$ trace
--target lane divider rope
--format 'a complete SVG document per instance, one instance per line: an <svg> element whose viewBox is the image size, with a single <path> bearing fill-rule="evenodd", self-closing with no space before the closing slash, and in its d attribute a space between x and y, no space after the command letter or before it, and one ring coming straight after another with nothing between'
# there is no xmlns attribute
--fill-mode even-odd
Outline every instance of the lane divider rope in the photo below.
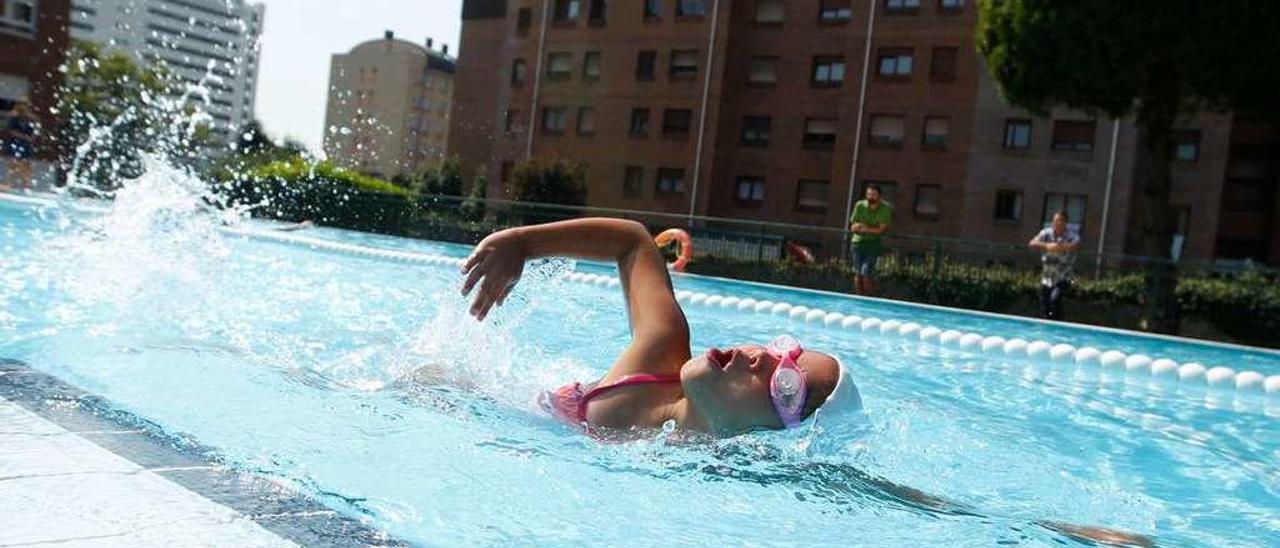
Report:
<svg viewBox="0 0 1280 548"><path fill-rule="evenodd" d="M1174 387L1188 392L1245 398L1266 397L1267 403L1280 407L1280 375L1265 376L1255 371L1238 371L1226 366L1209 367L1195 362L1180 363L1170 359L1069 344L1012 338L946 329L893 319L887 320L814 308L783 302L683 290L677 290L674 295L679 303L723 310L779 316L790 320L847 331L917 340L926 343L984 354L1076 367L1093 366L1108 374L1123 373L1126 384L1161 388ZM228 233L362 256L412 263L460 267L465 259L436 254L390 250L255 229L225 228ZM592 273L572 272L562 276L567 281L606 287L616 287L621 283L617 277Z"/></svg>
<svg viewBox="0 0 1280 548"><path fill-rule="evenodd" d="M1145 385L1154 389L1173 387L1194 394L1206 394L1210 397L1234 396L1245 401L1266 398L1269 413L1273 405L1280 413L1280 374L1267 376L1254 371L1238 371L1226 366L1209 367L1196 362L1180 363L1171 359L1065 344L981 334L893 320L885 320L773 301L678 290L674 292L677 301L685 304L779 316L795 321L822 325L829 328L917 340L935 345L985 354L1082 367L1096 366L1106 375L1123 374L1126 385ZM359 256L417 264L460 267L466 260L439 254L383 249L363 245L348 244L265 229L221 227L223 233ZM574 272L562 276L569 281L616 288L620 283L616 276ZM0 194L0 200L33 205L51 205L53 200Z"/></svg>

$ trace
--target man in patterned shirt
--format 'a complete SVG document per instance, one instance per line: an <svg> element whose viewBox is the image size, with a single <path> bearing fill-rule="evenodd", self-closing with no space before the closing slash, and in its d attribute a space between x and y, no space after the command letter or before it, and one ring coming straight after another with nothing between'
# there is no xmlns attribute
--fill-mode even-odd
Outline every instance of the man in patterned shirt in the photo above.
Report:
<svg viewBox="0 0 1280 548"><path fill-rule="evenodd" d="M1029 243L1030 248L1041 250L1043 269L1040 288L1040 299L1044 317L1053 320L1063 320L1062 300L1071 283L1072 270L1080 240L1078 233L1068 228L1068 214L1064 211L1059 211L1054 214L1051 227L1043 229Z"/></svg>

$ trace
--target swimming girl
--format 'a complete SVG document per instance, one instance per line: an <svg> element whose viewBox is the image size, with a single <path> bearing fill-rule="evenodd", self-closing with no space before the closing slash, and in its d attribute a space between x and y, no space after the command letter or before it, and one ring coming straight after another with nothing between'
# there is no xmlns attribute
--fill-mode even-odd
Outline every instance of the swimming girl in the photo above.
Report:
<svg viewBox="0 0 1280 548"><path fill-rule="evenodd" d="M501 305L517 283L527 260L553 256L616 261L628 309L632 341L601 379L591 384L571 383L543 395L542 406L562 420L593 434L659 428L670 420L683 429L725 438L750 431L791 428L861 412L861 399L849 367L830 355L804 348L798 342L784 335L768 345L745 344L725 349L712 348L691 358L689 328L675 297L665 261L643 224L619 219L589 218L502 230L483 239L462 266L464 296L479 288L469 312L482 321L494 306ZM850 479L850 488L865 489L933 513L985 517L967 507L865 474L851 467L838 466ZM1081 542L1148 547L1153 542L1147 537L1112 530L1040 520L1029 523Z"/></svg>
<svg viewBox="0 0 1280 548"><path fill-rule="evenodd" d="M711 348L698 357L690 357L689 327L674 295L666 264L648 231L639 223L619 219L589 218L505 230L492 234L480 242L461 268L466 276L462 289L464 296L479 288L469 312L481 321L495 305L501 305L520 278L526 260L559 255L616 262L628 310L632 337L629 345L600 380L592 384L571 383L543 396L544 407L561 419L590 431L658 428L672 420L681 429L726 437L756 430L789 428L861 410L861 400L850 369L829 354L806 349L789 337L780 337L768 345L748 344L723 349Z"/></svg>

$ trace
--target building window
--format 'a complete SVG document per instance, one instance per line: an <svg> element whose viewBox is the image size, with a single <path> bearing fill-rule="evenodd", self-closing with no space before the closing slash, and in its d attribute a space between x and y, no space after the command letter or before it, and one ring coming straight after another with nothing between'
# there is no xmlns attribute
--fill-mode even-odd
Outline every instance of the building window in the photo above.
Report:
<svg viewBox="0 0 1280 548"><path fill-rule="evenodd" d="M771 117L763 117L747 116L742 119L741 144L744 146L764 148L768 146L771 138Z"/></svg>
<svg viewBox="0 0 1280 548"><path fill-rule="evenodd" d="M738 177L734 196L734 200L738 205L758 206L764 202L764 196L765 184L764 179L757 177Z"/></svg>
<svg viewBox="0 0 1280 548"><path fill-rule="evenodd" d="M531 25L532 17L531 7L523 7L519 9L517 17L517 30L521 33L527 33Z"/></svg>
<svg viewBox="0 0 1280 548"><path fill-rule="evenodd" d="M1028 119L1007 119L1005 127L1003 146L1007 149L1025 150L1030 148L1031 139L1032 121Z"/></svg>
<svg viewBox="0 0 1280 548"><path fill-rule="evenodd" d="M1052 145L1053 150L1082 151L1093 151L1096 121L1085 121L1055 120L1054 125Z"/></svg>
<svg viewBox="0 0 1280 548"><path fill-rule="evenodd" d="M1191 208L1189 205L1177 204L1171 204L1171 209L1174 214L1174 234L1185 237L1189 236L1189 227L1191 220Z"/></svg>
<svg viewBox="0 0 1280 548"><path fill-rule="evenodd" d="M562 23L567 22L573 22L578 19L580 12L580 0L555 0L553 10L553 21Z"/></svg>
<svg viewBox="0 0 1280 548"><path fill-rule="evenodd" d="M1043 227L1051 224L1053 215L1059 211L1067 211L1069 225L1083 226L1083 221L1085 217L1087 202L1087 196L1081 194L1045 193L1044 206L1041 223Z"/></svg>
<svg viewBox="0 0 1280 548"><path fill-rule="evenodd" d="M673 50L671 54L669 70L669 76L673 79L688 79L695 78L698 72L698 50Z"/></svg>
<svg viewBox="0 0 1280 548"><path fill-rule="evenodd" d="M601 52L586 52L584 56L583 67L583 80L586 82L595 82L599 80L601 75Z"/></svg>
<svg viewBox="0 0 1280 548"><path fill-rule="evenodd" d="M676 13L677 17L698 17L705 16L707 9L706 0L676 0Z"/></svg>
<svg viewBox="0 0 1280 548"><path fill-rule="evenodd" d="M821 0L819 15L819 21L823 23L834 24L841 24L846 23L851 20L852 9L851 8L851 0Z"/></svg>
<svg viewBox="0 0 1280 548"><path fill-rule="evenodd" d="M935 218L939 216L941 211L940 200L941 189L939 185L929 184L918 184L916 187L916 193L914 207L914 214L920 217L931 218Z"/></svg>
<svg viewBox="0 0 1280 548"><path fill-rule="evenodd" d="M644 0L644 10L643 15L645 19L655 19L660 18L662 9L661 6L661 0Z"/></svg>
<svg viewBox="0 0 1280 548"><path fill-rule="evenodd" d="M577 124L577 133L581 136L592 136L595 132L595 109L591 107L580 107L578 111Z"/></svg>
<svg viewBox="0 0 1280 548"><path fill-rule="evenodd" d="M877 115L873 114L870 118L869 131L870 145L888 148L900 148L903 144L905 132L905 117L900 115Z"/></svg>
<svg viewBox="0 0 1280 548"><path fill-rule="evenodd" d="M947 12L953 12L963 10L965 4L965 0L939 0L939 6L942 11Z"/></svg>
<svg viewBox="0 0 1280 548"><path fill-rule="evenodd" d="M785 19L785 7L782 0L756 0L755 23L765 25L781 25Z"/></svg>
<svg viewBox="0 0 1280 548"><path fill-rule="evenodd" d="M509 133L517 131L519 124L519 111L507 109L505 113L504 120L504 130Z"/></svg>
<svg viewBox="0 0 1280 548"><path fill-rule="evenodd" d="M656 185L655 189L657 194L663 195L684 194L685 178L685 170L672 168L659 168L657 172Z"/></svg>
<svg viewBox="0 0 1280 548"><path fill-rule="evenodd" d="M800 212L819 213L825 213L829 205L828 195L830 185L828 181L812 180L799 180L797 187L795 205L795 210Z"/></svg>
<svg viewBox="0 0 1280 548"><path fill-rule="evenodd" d="M543 107L542 115L543 119L543 133L548 134L562 134L566 126L567 118L567 108L556 106Z"/></svg>
<svg viewBox="0 0 1280 548"><path fill-rule="evenodd" d="M754 86L772 86L777 84L777 57L751 57L748 78L748 83Z"/></svg>
<svg viewBox="0 0 1280 548"><path fill-rule="evenodd" d="M1023 195L1021 191L1011 190L998 190L996 193L993 219L998 222L1016 223L1021 220L1023 205Z"/></svg>
<svg viewBox="0 0 1280 548"><path fill-rule="evenodd" d="M572 70L572 54L568 53L549 53L546 75L549 81L566 81L571 78Z"/></svg>
<svg viewBox="0 0 1280 548"><path fill-rule="evenodd" d="M885 8L888 13L894 13L913 12L918 11L920 4L920 0L885 0Z"/></svg>
<svg viewBox="0 0 1280 548"><path fill-rule="evenodd" d="M656 58L657 52L652 50L639 51L637 59L636 74L635 76L637 81L651 81L655 79L656 65Z"/></svg>
<svg viewBox="0 0 1280 548"><path fill-rule="evenodd" d="M1200 152L1201 132L1197 130L1179 130L1174 132L1174 160L1178 162L1193 163L1198 162Z"/></svg>
<svg viewBox="0 0 1280 548"><path fill-rule="evenodd" d="M930 68L930 80L937 82L949 82L956 80L956 73L958 53L958 48L954 47L933 47Z"/></svg>
<svg viewBox="0 0 1280 548"><path fill-rule="evenodd" d="M511 84L514 86L521 86L525 82L527 73L527 65L525 60L521 59L515 59L512 64L511 77Z"/></svg>
<svg viewBox="0 0 1280 548"><path fill-rule="evenodd" d="M506 161L501 163L500 170L500 177L499 182L504 183L508 182L510 180L510 176L514 166L514 163L510 161Z"/></svg>
<svg viewBox="0 0 1280 548"><path fill-rule="evenodd" d="M650 112L648 108L633 108L631 112L629 131L630 135L634 137L644 137L648 135L649 115Z"/></svg>
<svg viewBox="0 0 1280 548"><path fill-rule="evenodd" d="M665 109L663 117L663 133L665 136L678 137L687 137L691 131L692 114L692 110L688 109Z"/></svg>
<svg viewBox="0 0 1280 548"><path fill-rule="evenodd" d="M923 147L929 149L946 149L949 144L949 118L938 116L927 116L925 120L922 144Z"/></svg>
<svg viewBox="0 0 1280 548"><path fill-rule="evenodd" d="M38 12L37 7L37 2L33 0L9 0L0 2L0 29L13 28L24 34L34 34Z"/></svg>
<svg viewBox="0 0 1280 548"><path fill-rule="evenodd" d="M606 23L607 15L607 4L606 0L591 0L590 5L588 18L590 24L598 26L604 25Z"/></svg>
<svg viewBox="0 0 1280 548"><path fill-rule="evenodd" d="M623 185L623 197L636 198L642 197L643 191L644 168L639 166L626 166L625 169Z"/></svg>
<svg viewBox="0 0 1280 548"><path fill-rule="evenodd" d="M823 150L829 149L833 147L836 139L836 118L806 118L803 142L804 147L808 149Z"/></svg>
<svg viewBox="0 0 1280 548"><path fill-rule="evenodd" d="M811 85L818 87L840 87L844 81L845 73L845 65L843 57L815 57L813 61L811 76Z"/></svg>
<svg viewBox="0 0 1280 548"><path fill-rule="evenodd" d="M888 77L901 77L910 76L914 62L914 58L913 51L908 49L883 49L879 51L878 62L878 75Z"/></svg>

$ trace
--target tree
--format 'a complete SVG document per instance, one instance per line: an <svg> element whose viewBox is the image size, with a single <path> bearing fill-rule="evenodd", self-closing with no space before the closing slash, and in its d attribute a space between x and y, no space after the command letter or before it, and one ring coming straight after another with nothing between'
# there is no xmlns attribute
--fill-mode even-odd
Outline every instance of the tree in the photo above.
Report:
<svg viewBox="0 0 1280 548"><path fill-rule="evenodd" d="M560 159L547 161L536 158L516 166L511 176L514 195L518 201L583 206L587 198L586 165L581 162L572 162Z"/></svg>
<svg viewBox="0 0 1280 548"><path fill-rule="evenodd" d="M461 196L465 194L465 181L461 173L460 164L457 156L449 156L436 163L428 165L405 177L400 177L398 182L407 186L420 195L427 196L432 195Z"/></svg>
<svg viewBox="0 0 1280 548"><path fill-rule="evenodd" d="M206 173L211 179L225 182L244 178L250 176L259 168L278 162L290 163L296 160L310 160L309 155L305 145L295 140L286 139L279 143L266 132L258 120L252 120L237 132L237 137L233 142L233 153L223 157L212 163Z"/></svg>
<svg viewBox="0 0 1280 548"><path fill-rule="evenodd" d="M1041 115L1057 104L1118 117L1135 114L1139 133L1133 202L1142 242L1141 254L1156 259L1147 270L1144 294L1144 327L1159 332L1176 332L1178 321L1174 271L1170 253L1173 230L1170 201L1173 128L1180 118L1202 109L1243 112L1275 118L1280 109L1274 95L1280 87L1280 45L1280 4L1269 0L1168 0L1160 2L1132 2L1105 0L980 0L977 45L1007 101Z"/></svg>
<svg viewBox="0 0 1280 548"><path fill-rule="evenodd" d="M57 106L60 128L57 145L60 166L81 189L112 190L120 186L122 180L139 176L146 170L142 157L148 153L158 154L175 164L190 166L200 163L211 140L211 131L206 117L198 115L192 104L178 92L178 81L165 71L154 67L141 67L126 55L116 52L106 53L93 43L77 42L70 48L65 66L66 78Z"/></svg>
<svg viewBox="0 0 1280 548"><path fill-rule="evenodd" d="M238 133L238 139L234 148L239 154L280 159L286 159L306 155L306 146L295 140L287 138L279 143L270 137L264 129L260 121L255 119L246 124Z"/></svg>

